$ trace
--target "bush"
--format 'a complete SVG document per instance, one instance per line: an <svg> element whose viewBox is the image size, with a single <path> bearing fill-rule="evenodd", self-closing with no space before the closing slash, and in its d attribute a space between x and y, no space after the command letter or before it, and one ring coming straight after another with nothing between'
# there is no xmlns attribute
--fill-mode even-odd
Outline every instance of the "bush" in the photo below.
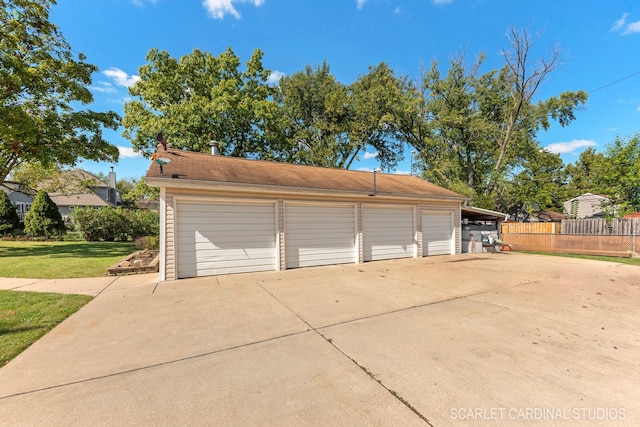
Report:
<svg viewBox="0 0 640 427"><path fill-rule="evenodd" d="M12 204L7 194L4 190L0 190L0 235L4 235L8 233L13 233L14 230L20 228L20 220L15 208Z"/></svg>
<svg viewBox="0 0 640 427"><path fill-rule="evenodd" d="M129 229L129 225L123 217L115 209L108 207L104 207L97 209L85 208L75 209L72 216L76 229L86 241L106 241L127 240L127 233Z"/></svg>
<svg viewBox="0 0 640 427"><path fill-rule="evenodd" d="M141 250L146 250L144 249L153 250L159 250L159 238L156 236L144 236L136 238L134 243L136 247Z"/></svg>
<svg viewBox="0 0 640 427"><path fill-rule="evenodd" d="M159 236L159 215L157 212L140 210L131 210L120 208L115 208L103 207L98 209L83 208L75 210L72 217L77 231L81 234L84 239L88 241L125 241L134 240L143 236Z"/></svg>
<svg viewBox="0 0 640 427"><path fill-rule="evenodd" d="M37 194L31 207L30 211L26 214L24 222L25 226L24 231L28 234L35 236L43 236L47 238L56 237L60 237L65 231L65 226L63 220L56 204L52 201L44 190L40 190Z"/></svg>
<svg viewBox="0 0 640 427"><path fill-rule="evenodd" d="M126 209L118 208L129 221L131 228L129 234L131 238L135 240L136 238L146 236L159 236L159 213L151 210Z"/></svg>

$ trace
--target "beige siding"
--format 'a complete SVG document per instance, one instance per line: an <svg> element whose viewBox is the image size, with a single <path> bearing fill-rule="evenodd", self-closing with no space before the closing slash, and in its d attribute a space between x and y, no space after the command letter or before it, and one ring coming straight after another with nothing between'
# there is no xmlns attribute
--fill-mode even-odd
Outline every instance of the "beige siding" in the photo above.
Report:
<svg viewBox="0 0 640 427"><path fill-rule="evenodd" d="M165 280L176 280L175 257L175 244L174 246L175 238L174 213L174 199L172 195L167 194L165 201L166 205L166 215L165 213L166 220L165 224L166 228L166 238L165 236L166 252L165 262L166 268L166 275Z"/></svg>
<svg viewBox="0 0 640 427"><path fill-rule="evenodd" d="M278 227L279 261L279 266L280 270L285 270L286 266L285 248L285 233L284 210L284 200L280 199L277 203L278 217Z"/></svg>
<svg viewBox="0 0 640 427"><path fill-rule="evenodd" d="M420 208L418 208L415 213L416 229L416 233L417 257L419 258L423 257L423 244L422 221L422 216Z"/></svg>

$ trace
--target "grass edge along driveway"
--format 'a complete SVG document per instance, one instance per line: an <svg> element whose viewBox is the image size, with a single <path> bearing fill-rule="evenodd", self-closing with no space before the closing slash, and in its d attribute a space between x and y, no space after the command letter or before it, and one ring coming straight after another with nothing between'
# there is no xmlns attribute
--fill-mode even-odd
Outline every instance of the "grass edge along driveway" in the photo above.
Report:
<svg viewBox="0 0 640 427"><path fill-rule="evenodd" d="M93 297L84 295L25 292L18 291L0 290L0 369L36 341L72 314L89 302Z"/></svg>
<svg viewBox="0 0 640 427"><path fill-rule="evenodd" d="M137 250L133 242L50 242L28 241L0 241L0 277L51 279L94 277L106 276L108 267Z"/></svg>

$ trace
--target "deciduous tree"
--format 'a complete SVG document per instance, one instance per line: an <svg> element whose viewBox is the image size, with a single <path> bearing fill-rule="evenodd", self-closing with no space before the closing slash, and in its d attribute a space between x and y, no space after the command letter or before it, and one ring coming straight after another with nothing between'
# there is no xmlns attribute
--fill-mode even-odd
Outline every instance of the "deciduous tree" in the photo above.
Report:
<svg viewBox="0 0 640 427"><path fill-rule="evenodd" d="M88 87L91 83L91 75L98 69L87 61L83 54L75 55L56 25L49 21L49 9L55 4L55 0L0 0L0 100L0 182L4 181L14 168L24 162L39 162L43 164L73 165L80 159L108 161L118 161L118 149L103 138L102 133L103 128L117 129L120 117L114 112L98 112L77 107L92 103L93 99Z"/></svg>
<svg viewBox="0 0 640 427"><path fill-rule="evenodd" d="M123 120L124 136L129 139L135 149L149 155L156 150L158 133L162 132L174 147L194 151L207 151L211 140L218 141L223 154L238 156L260 155L266 144L263 129L273 113L274 104L271 98L274 89L266 83L270 72L262 66L263 53L256 49L242 71L240 68L240 58L229 48L217 57L197 49L179 59L172 58L168 52L152 48L146 56L147 63L139 68L140 80L128 90L134 99L124 105L125 114Z"/></svg>
<svg viewBox="0 0 640 427"><path fill-rule="evenodd" d="M601 188L607 196L611 198L616 212L620 215L629 212L640 211L640 132L632 136L622 137L618 137L611 143L607 147L604 154L604 159L600 169L602 186Z"/></svg>
<svg viewBox="0 0 640 427"><path fill-rule="evenodd" d="M464 54L452 59L447 74L442 78L437 62L433 64L430 70L423 72L421 81L407 85L408 108L397 120L399 138L415 147L424 168L424 176L434 182L473 197L477 206L502 209L507 207L496 204L502 199L509 176L523 166L526 156L536 152L538 144L535 138L539 130L548 128L553 120L565 125L573 121L575 110L587 100L587 93L568 91L545 100L534 101L541 85L557 65L558 52L554 51L547 57L533 63L530 58L532 40L527 32L512 28L509 33L511 49L504 52L505 66L480 75L479 71L484 59L483 55L469 66L464 63Z"/></svg>

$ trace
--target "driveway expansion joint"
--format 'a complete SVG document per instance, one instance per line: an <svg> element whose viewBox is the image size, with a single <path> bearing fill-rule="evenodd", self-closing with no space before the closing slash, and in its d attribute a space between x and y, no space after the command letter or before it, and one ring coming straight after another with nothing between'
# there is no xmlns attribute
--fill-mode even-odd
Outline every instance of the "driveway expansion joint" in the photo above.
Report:
<svg viewBox="0 0 640 427"><path fill-rule="evenodd" d="M433 427L430 421L409 402L401 396L395 391L386 386L380 379L376 378L374 374L335 344L332 339L324 335L319 329L324 329L334 325L325 326L317 329L295 311L269 291L260 283L256 282L257 285L284 307L306 324L310 330L314 332L341 354L359 368L369 377L385 390L392 396L410 410L429 426ZM337 324L345 324L353 321L366 319L380 316L385 314L389 314L423 306L435 304L436 303L430 303L421 305L379 314ZM456 297L454 298L438 302L444 302L464 297Z"/></svg>
<svg viewBox="0 0 640 427"><path fill-rule="evenodd" d="M184 357L125 370L69 382L11 394L0 397L0 401L11 398L45 391L52 390L103 379L115 377L132 373L144 371L160 367L179 363L229 351L266 343L310 332L308 328L307 330L295 332L265 339L242 344Z"/></svg>

